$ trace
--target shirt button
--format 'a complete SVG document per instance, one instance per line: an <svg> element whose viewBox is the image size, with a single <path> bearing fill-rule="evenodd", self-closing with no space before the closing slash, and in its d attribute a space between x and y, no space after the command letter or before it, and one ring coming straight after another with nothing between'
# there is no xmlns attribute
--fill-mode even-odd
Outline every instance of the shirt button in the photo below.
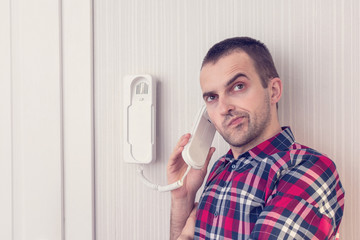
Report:
<svg viewBox="0 0 360 240"><path fill-rule="evenodd" d="M236 165L234 163L232 166L232 169L235 169L236 167Z"/></svg>
<svg viewBox="0 0 360 240"><path fill-rule="evenodd" d="M217 218L219 214L217 210L214 214L215 218Z"/></svg>

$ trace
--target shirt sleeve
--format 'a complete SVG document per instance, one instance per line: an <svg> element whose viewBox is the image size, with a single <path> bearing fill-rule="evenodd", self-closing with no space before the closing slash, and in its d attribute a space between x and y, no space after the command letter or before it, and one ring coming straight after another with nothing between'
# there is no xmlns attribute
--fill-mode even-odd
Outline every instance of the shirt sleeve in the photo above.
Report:
<svg viewBox="0 0 360 240"><path fill-rule="evenodd" d="M329 159L325 157L312 157L295 168L286 170L280 174L276 188L267 201L256 223L250 236L250 239L334 239L336 235L343 213L344 203L344 192L338 177L334 163Z"/></svg>

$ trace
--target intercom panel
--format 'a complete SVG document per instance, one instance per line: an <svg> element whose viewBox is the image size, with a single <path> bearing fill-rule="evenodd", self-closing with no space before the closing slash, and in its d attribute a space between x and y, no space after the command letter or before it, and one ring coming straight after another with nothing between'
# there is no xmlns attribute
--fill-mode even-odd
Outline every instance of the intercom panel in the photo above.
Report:
<svg viewBox="0 0 360 240"><path fill-rule="evenodd" d="M124 136L124 156L125 162L132 163L149 163L155 159L156 155L156 111L155 113L156 105L156 81L149 75L129 75L124 77L123 81L123 85L124 113L123 111L124 119L123 118L124 124L123 128Z"/></svg>

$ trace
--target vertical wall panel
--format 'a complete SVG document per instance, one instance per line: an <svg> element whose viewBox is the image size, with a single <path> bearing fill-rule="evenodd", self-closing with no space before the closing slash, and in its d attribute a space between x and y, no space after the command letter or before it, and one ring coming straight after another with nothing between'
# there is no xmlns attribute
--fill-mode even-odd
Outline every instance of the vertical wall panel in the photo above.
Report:
<svg viewBox="0 0 360 240"><path fill-rule="evenodd" d="M97 235L98 239L168 239L170 198L168 193L158 193L146 188L136 175L136 166L125 164L122 158L122 103L121 86L123 76L127 74L146 73L152 74L159 82L158 91L158 154L156 162L145 167L145 174L153 181L162 184L166 183L166 162L178 138L190 129L195 113L202 103L200 86L198 80L200 64L208 48L218 41L228 37L245 35L260 39L267 45L272 53L284 85L284 92L279 109L279 116L282 124L291 126L298 141L327 154L335 161L346 192L345 214L341 228L341 239L356 239L359 234L360 213L357 202L360 196L359 177L360 165L356 158L359 154L358 140L360 132L358 124L360 120L359 103L360 87L357 78L360 64L359 43L360 9L359 2L355 0L345 1L288 1L284 0L258 1L156 0L152 1L140 0L127 1L95 0L95 67L96 175L96 195ZM213 144L218 148L212 162L229 148L218 135Z"/></svg>
<svg viewBox="0 0 360 240"><path fill-rule="evenodd" d="M12 54L12 77L13 163L13 227L14 239L62 239L63 218L62 211L62 145L61 130L62 120L61 116L60 39L59 3L55 1L31 1L15 0L11 2Z"/></svg>
<svg viewBox="0 0 360 240"><path fill-rule="evenodd" d="M89 240L94 239L95 226L94 205L94 158L93 154L94 150L93 121L93 70L92 66L93 62L92 55L93 50L92 45L92 1L88 0L76 1L62 0L62 25L63 87L63 112L64 162L64 214L66 218L64 225L64 236L66 240L72 240L85 239Z"/></svg>
<svg viewBox="0 0 360 240"><path fill-rule="evenodd" d="M2 195L0 199L0 239L12 240L33 239L94 239L94 177L93 92L92 0L86 0L73 2L65 0L48 2L34 1L11 0L0 2L0 118L0 187Z"/></svg>
<svg viewBox="0 0 360 240"><path fill-rule="evenodd" d="M11 145L12 141L11 122L11 67L10 63L11 55L10 48L11 50L10 25L10 1L0 1L0 31L2 34L0 40L0 190L2 194L0 198L0 212L2 213L0 216L0 239L12 239L12 160L12 149Z"/></svg>

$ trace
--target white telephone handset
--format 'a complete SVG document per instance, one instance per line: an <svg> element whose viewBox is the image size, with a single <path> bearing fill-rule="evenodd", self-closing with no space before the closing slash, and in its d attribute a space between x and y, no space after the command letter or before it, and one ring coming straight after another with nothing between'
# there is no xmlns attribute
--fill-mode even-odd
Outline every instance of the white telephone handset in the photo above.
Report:
<svg viewBox="0 0 360 240"><path fill-rule="evenodd" d="M206 106L203 106L198 113L197 117L194 123L194 125L191 133L191 137L188 143L185 147L182 153L182 156L185 162L190 166L195 169L201 169L205 163L205 161L212 143L216 130L209 117L206 110Z"/></svg>

